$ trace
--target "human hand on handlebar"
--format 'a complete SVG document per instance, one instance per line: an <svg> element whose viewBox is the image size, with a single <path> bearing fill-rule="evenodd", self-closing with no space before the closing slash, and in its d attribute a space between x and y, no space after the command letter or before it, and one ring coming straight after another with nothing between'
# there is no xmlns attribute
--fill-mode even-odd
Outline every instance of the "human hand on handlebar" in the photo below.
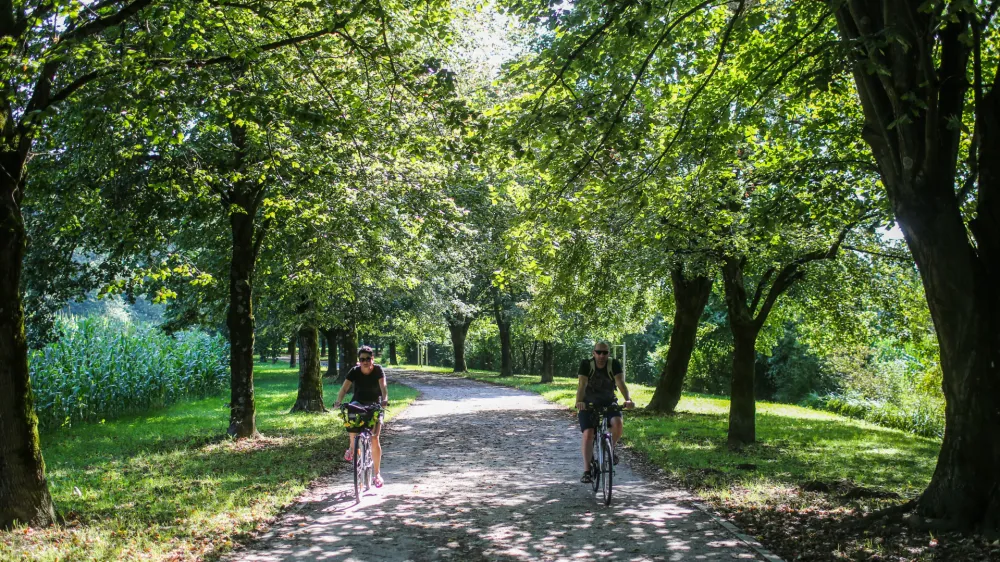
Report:
<svg viewBox="0 0 1000 562"><path fill-rule="evenodd" d="M635 404L634 403L631 399L629 399L625 401L624 406L626 409L630 409L634 408Z"/></svg>
<svg viewBox="0 0 1000 562"><path fill-rule="evenodd" d="M587 407L586 403L582 401L580 401L576 403L576 408L581 411L586 409Z"/></svg>

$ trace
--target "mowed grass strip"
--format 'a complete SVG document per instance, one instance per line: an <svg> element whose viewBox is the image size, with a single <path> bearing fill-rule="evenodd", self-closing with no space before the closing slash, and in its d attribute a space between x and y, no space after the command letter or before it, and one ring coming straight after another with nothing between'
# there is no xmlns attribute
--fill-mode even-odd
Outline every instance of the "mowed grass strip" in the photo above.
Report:
<svg viewBox="0 0 1000 562"><path fill-rule="evenodd" d="M624 440L628 447L641 453L667 476L694 490L706 500L740 503L745 508L789 500L789 495L798 495L802 485L809 483L844 484L912 497L925 488L934 470L940 446L939 441L813 409L784 404L757 402L756 430L758 443L739 452L731 452L726 445L729 405L728 398L685 393L675 415L665 416L644 411L653 394L653 387L629 383L630 394L638 407L627 413ZM473 371L462 375L470 378L519 388L540 394L548 400L573 408L575 401L576 379L557 377L553 384L540 384L538 375L518 375L503 378L492 372ZM440 372L451 372L442 368L428 368Z"/></svg>
<svg viewBox="0 0 1000 562"><path fill-rule="evenodd" d="M180 403L151 413L44 433L40 435L50 489L59 512L68 520L65 526L46 529L21 528L0 534L0 560L190 560L216 557L239 541L262 529L314 479L343 463L341 456L348 442L339 415L288 413L296 398L298 374L286 364L255 366L255 390L258 428L264 439L235 442L223 436L228 424L228 395ZM392 404L387 415L391 417L416 398L416 390L390 383L389 393ZM323 390L328 408L340 386L328 383Z"/></svg>

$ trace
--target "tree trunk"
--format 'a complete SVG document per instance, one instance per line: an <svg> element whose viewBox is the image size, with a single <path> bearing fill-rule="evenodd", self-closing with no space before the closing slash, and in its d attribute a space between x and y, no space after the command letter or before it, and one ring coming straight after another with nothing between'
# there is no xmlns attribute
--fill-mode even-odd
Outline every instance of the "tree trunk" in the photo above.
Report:
<svg viewBox="0 0 1000 562"><path fill-rule="evenodd" d="M513 376L512 356L511 333L510 331L511 327L510 322L502 319L498 317L497 322L501 347L501 357L500 376L505 377Z"/></svg>
<svg viewBox="0 0 1000 562"><path fill-rule="evenodd" d="M310 412L326 412L323 402L323 382L320 372L320 366L318 338L318 330L312 326L302 326L297 334L301 351L299 365L299 379L297 399L291 410L293 412L301 411Z"/></svg>
<svg viewBox="0 0 1000 562"><path fill-rule="evenodd" d="M542 354L541 383L550 383L554 381L554 347L553 342L548 341L544 341L542 345Z"/></svg>
<svg viewBox="0 0 1000 562"><path fill-rule="evenodd" d="M468 370L465 355L465 346L467 333L473 319L472 317L465 317L461 319L450 317L447 321L451 337L454 353L454 367L453 372L467 372Z"/></svg>
<svg viewBox="0 0 1000 562"><path fill-rule="evenodd" d="M675 303L675 311L668 352L664 367L650 403L646 409L662 413L673 413L681 397L683 384L694 348L700 319L709 298L713 281L710 277L702 275L686 278L681 267L675 267L671 273Z"/></svg>
<svg viewBox="0 0 1000 562"><path fill-rule="evenodd" d="M536 365L538 346L539 341L535 340L532 343L530 359L530 365L528 371L531 375L537 374Z"/></svg>
<svg viewBox="0 0 1000 562"><path fill-rule="evenodd" d="M743 273L745 258L726 257L722 269L729 324L734 339L729 425L727 444L733 450L755 442L755 344L757 336L770 310L770 305L764 307L755 319L753 314L762 291L762 286L771 275L766 275L759 283L757 293L753 303L748 304L746 288ZM796 269L792 268L790 277L786 277L786 270L782 271L769 292L768 299L773 306L774 299L794 281Z"/></svg>
<svg viewBox="0 0 1000 562"><path fill-rule="evenodd" d="M727 444L733 450L755 442L755 390L754 386L755 366L755 343L758 330L753 314L747 302L747 294L743 273L746 258L726 258L722 269L729 324L734 338L734 348L730 397L730 411Z"/></svg>
<svg viewBox="0 0 1000 562"><path fill-rule="evenodd" d="M327 355L327 340L324 334L320 339L320 357L322 357Z"/></svg>
<svg viewBox="0 0 1000 562"><path fill-rule="evenodd" d="M289 358L289 367L291 368L295 367L297 363L296 358L296 344L297 334L290 337L288 346Z"/></svg>
<svg viewBox="0 0 1000 562"><path fill-rule="evenodd" d="M259 436L255 424L255 403L253 381L253 351L255 322L252 305L252 281L255 258L253 213L231 212L230 217L233 244L230 268L230 302L227 314L227 324L230 336L231 397L230 404L231 413L228 434L238 439Z"/></svg>
<svg viewBox="0 0 1000 562"><path fill-rule="evenodd" d="M733 329L734 349L732 368L732 379L730 397L731 401L727 444L731 448L737 449L747 444L755 443L755 361L756 357L755 344L758 332L748 329Z"/></svg>
<svg viewBox="0 0 1000 562"><path fill-rule="evenodd" d="M389 355L390 365L398 365L397 353L396 344L396 339L394 338L390 340L389 347Z"/></svg>
<svg viewBox="0 0 1000 562"><path fill-rule="evenodd" d="M327 369L324 375L325 378L336 377L339 371L337 367L339 356L339 348L340 330L336 329L323 329L324 339L328 342L328 364Z"/></svg>
<svg viewBox="0 0 1000 562"><path fill-rule="evenodd" d="M46 526L55 522L56 514L48 488L37 429L37 421L29 376L20 281L27 242L25 228L19 207L24 183L11 178L23 178L24 160L15 153L1 152L0 157L0 279L0 529L9 529L15 522L36 527Z"/></svg>
<svg viewBox="0 0 1000 562"><path fill-rule="evenodd" d="M341 342L342 340L342 356L343 360L337 381L342 383L346 378L347 372L357 364L357 335L356 331L353 327L349 327L342 331Z"/></svg>
<svg viewBox="0 0 1000 562"><path fill-rule="evenodd" d="M1000 74L985 76L984 93L974 90L975 136L979 141L977 178L973 165L970 184L956 194L957 162L962 145L961 130L953 124L963 121L970 75L978 83L973 50L979 46L974 10L954 12L945 22L928 21L933 12L913 4L874 2L841 4L835 15L842 36L863 47L890 28L900 39L866 52L866 47L852 51L858 56L854 77L865 118L865 140L871 147L894 214L918 267L939 342L946 410L946 429L934 476L918 502L918 511L924 516L987 531L1000 532L1000 335L1000 188ZM888 78L866 70L872 62L893 70ZM963 205L974 207L967 229L963 215ZM933 61L913 53L934 53ZM925 32L934 23L935 33Z"/></svg>

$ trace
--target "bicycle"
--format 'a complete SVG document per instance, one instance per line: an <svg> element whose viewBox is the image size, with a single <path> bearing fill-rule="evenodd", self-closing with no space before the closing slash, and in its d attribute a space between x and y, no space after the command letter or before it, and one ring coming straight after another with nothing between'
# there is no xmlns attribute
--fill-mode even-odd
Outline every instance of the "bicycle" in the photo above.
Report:
<svg viewBox="0 0 1000 562"><path fill-rule="evenodd" d="M586 409L593 415L599 416L598 426L595 430L594 443L594 449L590 466L593 489L595 493L601 488L605 505L610 505L612 497L614 472L614 442L611 435L608 422L610 414L621 412L621 407L616 403L603 407L589 402Z"/></svg>
<svg viewBox="0 0 1000 562"><path fill-rule="evenodd" d="M374 423L380 423L383 409L380 404L363 405L355 403L343 403L341 407L341 415L348 432L356 433L352 455L355 500L360 503L361 487L366 491L370 489L374 478L374 465L371 446L373 419L379 417Z"/></svg>

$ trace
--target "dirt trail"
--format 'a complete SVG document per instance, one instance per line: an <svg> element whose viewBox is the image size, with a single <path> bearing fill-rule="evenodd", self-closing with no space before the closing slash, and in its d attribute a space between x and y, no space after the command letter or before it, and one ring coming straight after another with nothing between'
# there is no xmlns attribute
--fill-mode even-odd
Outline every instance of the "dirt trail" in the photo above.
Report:
<svg viewBox="0 0 1000 562"><path fill-rule="evenodd" d="M534 394L443 375L393 371L388 376L420 390L421 397L389 424L383 439L386 455L381 469L387 485L371 491L355 506L349 471L340 471L319 482L262 540L228 559L246 561L331 560L341 561L466 560L761 560L760 556L702 512L681 501L682 494L657 487L632 472L624 461L617 467L613 504L606 508L589 486L577 482L582 470L576 416Z"/></svg>

